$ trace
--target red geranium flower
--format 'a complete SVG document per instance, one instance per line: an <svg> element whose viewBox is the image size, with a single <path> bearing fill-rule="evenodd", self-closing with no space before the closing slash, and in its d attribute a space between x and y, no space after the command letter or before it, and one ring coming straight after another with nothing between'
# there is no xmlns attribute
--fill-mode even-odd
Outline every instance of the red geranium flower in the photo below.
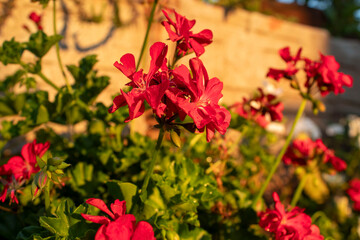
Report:
<svg viewBox="0 0 360 240"><path fill-rule="evenodd" d="M297 68L296 67L296 63L301 59L300 57L302 49L300 48L295 56L291 56L290 54L290 50L289 46L279 50L279 54L284 61L285 61L287 65L286 69L282 70L283 69L278 69L270 68L268 74L267 72L267 77L273 78L274 79L278 81L280 79L284 77L289 78L297 73L299 69Z"/></svg>
<svg viewBox="0 0 360 240"><path fill-rule="evenodd" d="M239 103L235 103L231 108L234 108L236 113L237 113L244 118L253 120L261 126L265 128L271 121L281 121L283 117L282 110L283 112L284 107L283 103L279 102L275 95L269 94L265 94L261 88L258 88L260 95L254 97L249 99L243 98L243 102Z"/></svg>
<svg viewBox="0 0 360 240"><path fill-rule="evenodd" d="M340 67L339 63L336 61L334 56L325 56L320 53L321 58L320 63L318 69L318 78L316 78L316 82L320 91L322 96L326 96L330 92L334 92L336 95L344 92L343 86L352 87L353 83L353 78L349 75L337 71Z"/></svg>
<svg viewBox="0 0 360 240"><path fill-rule="evenodd" d="M360 179L354 179L349 182L349 188L347 191L348 194L350 198L354 203L353 204L353 209L357 211L360 211Z"/></svg>
<svg viewBox="0 0 360 240"><path fill-rule="evenodd" d="M210 141L214 134L215 130L224 135L230 123L231 115L226 109L218 104L219 101L222 96L221 92L223 87L223 85L218 78L209 79L207 72L201 60L197 58L190 59L190 66L193 78L192 78L188 68L183 65L175 69L174 68L172 82L173 86L166 91L166 96L177 106L193 119L197 128L201 133L206 128L207 141Z"/></svg>
<svg viewBox="0 0 360 240"><path fill-rule="evenodd" d="M151 62L148 74L144 74L142 69L136 72L135 59L132 54L127 54L120 58L120 63L115 61L114 66L117 68L132 81L126 84L134 88L128 94L121 90L120 89L121 95L114 98L113 105L108 109L109 113L112 113L122 106L128 105L129 109L129 116L125 122L127 122L142 115L145 109L144 102L146 100L156 114L160 117L164 112L166 105L160 101L164 95L166 89L168 88L169 82L166 71L167 71L166 64L167 45L158 41L150 47ZM161 67L164 71L162 72L158 72Z"/></svg>
<svg viewBox="0 0 360 240"><path fill-rule="evenodd" d="M29 179L33 173L37 173L40 169L37 165L36 156L42 157L49 148L50 144L49 142L43 143L36 143L36 138L32 143L28 143L24 145L21 151L21 156L15 156L9 159L7 163L1 166L0 167L0 176L6 176L6 179L1 179L3 184L4 184L4 188L1 194L0 200L4 202L8 193L11 198L11 202L14 201L18 204L15 194L19 189L24 182L24 181Z"/></svg>
<svg viewBox="0 0 360 240"><path fill-rule="evenodd" d="M194 51L197 57L198 57L204 53L205 51L204 47L208 45L212 42L213 35L211 30L207 29L203 30L195 35L191 30L194 25L196 21L194 20L189 20L183 16L179 14L174 10L162 10L167 20L162 22L165 28L169 35L170 40L177 43L177 53L179 56L183 56ZM176 21L175 22L169 17L168 13L174 13ZM172 31L171 25L174 29Z"/></svg>
<svg viewBox="0 0 360 240"><path fill-rule="evenodd" d="M267 77L273 78L278 81L279 79L284 78L292 79L300 68L297 68L296 65L298 61L305 61L302 69L306 74L306 78L305 86L307 89L307 93L310 93L310 88L316 85L322 96L325 96L331 92L335 94L343 93L344 91L343 86L352 87L353 83L353 78L349 75L339 72L338 71L340 67L339 63L336 61L334 56L326 56L320 53L320 60L316 61L313 61L305 57L301 57L301 47L295 56L291 56L289 47L287 47L279 50L279 54L284 61L285 61L287 65L286 69L278 69L270 68L269 72L267 73Z"/></svg>
<svg viewBox="0 0 360 240"><path fill-rule="evenodd" d="M145 221L141 221L136 224L136 220L134 215L130 214L126 214L126 202L117 200L111 205L111 212L107 207L103 200L99 199L91 198L85 202L91 205L96 207L110 216L110 219L104 216L94 216L86 214L81 214L83 218L89 221L102 225L98 230L95 237L95 240L111 240L115 239L122 240L155 240L153 229L151 225Z"/></svg>
<svg viewBox="0 0 360 240"><path fill-rule="evenodd" d="M7 175L9 176L14 175L16 180L29 179L33 173L37 173L40 169L37 165L36 156L42 157L47 150L51 147L49 142L44 143L36 143L36 139L31 143L25 144L21 151L21 156L15 156L10 158L8 162L0 167L0 175Z"/></svg>
<svg viewBox="0 0 360 240"><path fill-rule="evenodd" d="M35 12L31 12L29 16L29 20L30 18L36 25L38 29L38 30L42 30L43 28L41 24L41 15L36 14Z"/></svg>
<svg viewBox="0 0 360 240"><path fill-rule="evenodd" d="M286 211L284 205L280 201L278 194L275 191L273 194L273 198L275 202L275 210L268 209L264 212L260 212L259 215L260 218L259 225L267 231L274 234L276 240L304 240L317 239L321 240L325 238L319 234L320 233L315 225L311 225L311 217L304 213L304 209L296 207L290 210L291 211Z"/></svg>
<svg viewBox="0 0 360 240"><path fill-rule="evenodd" d="M315 159L320 159L319 163L324 163L330 162L336 171L341 171L345 170L347 166L346 162L339 158L335 156L334 150L328 149L324 144L321 139L317 139L316 141L312 141L309 137L305 139L295 139L292 144L288 148L282 159L286 165L291 163L296 165L305 166L309 164L309 162Z"/></svg>

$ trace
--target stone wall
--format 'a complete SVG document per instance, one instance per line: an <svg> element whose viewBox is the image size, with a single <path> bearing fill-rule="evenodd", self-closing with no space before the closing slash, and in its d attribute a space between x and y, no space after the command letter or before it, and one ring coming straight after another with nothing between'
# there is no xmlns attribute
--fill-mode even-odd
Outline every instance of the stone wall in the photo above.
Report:
<svg viewBox="0 0 360 240"><path fill-rule="evenodd" d="M345 94L335 100L329 96L330 113L347 113L359 110L358 105L359 74L358 63L360 45L358 41L346 41L338 39L330 39L329 33L325 30L282 20L254 12L249 12L239 9L233 11L226 15L223 8L207 4L199 0L168 0L161 1L163 5L175 8L180 13L190 19L196 19L195 32L207 28L212 30L214 34L214 42L206 48L205 54L201 57L208 70L210 77L217 77L224 82L224 95L223 102L230 104L239 100L262 85L269 67L283 68L284 64L277 52L281 47L290 46L294 53L299 47L303 47L303 54L311 58L317 58L319 52L334 54L343 67L343 71L349 74L354 74L356 88L351 90L347 89ZM108 104L112 103L111 96L117 93L128 80L113 65L124 53L133 53L137 59L146 29L146 18L149 14L150 6L143 1L125 0L119 0L120 17L125 25L112 31L113 8L106 1L98 0L92 0L82 1L81 8L71 0L58 1L57 10L58 31L67 30L61 45L68 47L61 50L64 64L74 64L84 56L88 54L97 54L99 61L96 66L101 74L109 75L112 83L98 99ZM41 14L41 9L38 5L27 0L16 0L10 16L6 20L2 26L0 34L0 43L14 36L18 40L26 40L29 35L22 27L23 23L34 27L28 18L29 12L34 11ZM65 84L57 65L55 50L51 50L44 60L43 73L60 85ZM286 109L291 113L296 110L300 97L287 88L287 84L280 83L276 86L283 88L283 98ZM156 41L163 41L167 40L167 34L159 22L163 19L161 13L157 10L156 21L152 28L150 36L150 44ZM82 12L91 13L92 9L97 13L103 11L104 21L98 24L81 21L80 16ZM52 0L48 7L42 11L44 29L48 34L52 33ZM15 69L6 67L0 64L0 77L3 78ZM39 89L53 90L40 80ZM149 61L147 51L143 63ZM30 56L25 56L25 61L31 61ZM95 48L87 50L91 45ZM351 101L350 105L344 104ZM103 40L107 40L98 46ZM275 81L267 80L272 83Z"/></svg>

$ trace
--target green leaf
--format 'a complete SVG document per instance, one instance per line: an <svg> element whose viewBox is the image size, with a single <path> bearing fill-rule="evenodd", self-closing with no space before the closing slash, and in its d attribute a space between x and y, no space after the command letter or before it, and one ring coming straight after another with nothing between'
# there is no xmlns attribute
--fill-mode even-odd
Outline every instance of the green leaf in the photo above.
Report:
<svg viewBox="0 0 360 240"><path fill-rule="evenodd" d="M25 240L42 239L54 239L54 237L49 235L42 227L38 226L28 226L24 228L17 234L16 239L17 240Z"/></svg>
<svg viewBox="0 0 360 240"><path fill-rule="evenodd" d="M20 94L19 94L15 96L14 107L18 113L19 112L23 109L23 108L25 104L26 98L26 94L24 93Z"/></svg>
<svg viewBox="0 0 360 240"><path fill-rule="evenodd" d="M0 99L0 116L5 116L12 115L16 114L13 109L9 106L9 103L4 100L6 99Z"/></svg>
<svg viewBox="0 0 360 240"><path fill-rule="evenodd" d="M38 2L43 5L44 8L48 5L49 1L50 0L31 0L31 2Z"/></svg>
<svg viewBox="0 0 360 240"><path fill-rule="evenodd" d="M138 198L137 191L138 193L137 186L131 183L127 182L123 182L116 180L111 180L107 182L107 185L109 189L109 193L116 199L125 200L128 212L131 212L132 207L134 202L137 201L137 196Z"/></svg>
<svg viewBox="0 0 360 240"><path fill-rule="evenodd" d="M36 122L37 126L39 124L45 123L49 121L49 114L46 107L44 105L40 105L40 106L37 113Z"/></svg>
<svg viewBox="0 0 360 240"><path fill-rule="evenodd" d="M12 90L12 89L15 85L23 80L25 73L25 71L23 70L18 70L13 74L8 76L2 81L0 81L0 91L6 92L7 91Z"/></svg>
<svg viewBox="0 0 360 240"><path fill-rule="evenodd" d="M4 65L11 64L20 63L20 60L23 52L25 48L24 49L24 44L15 41L13 37L11 40L12 41L5 41L0 49L0 60Z"/></svg>
<svg viewBox="0 0 360 240"><path fill-rule="evenodd" d="M29 41L26 44L26 49L31 52L36 56L39 58L41 58L49 51L51 47L61 40L62 36L60 35L47 36L43 31L39 31L30 35Z"/></svg>
<svg viewBox="0 0 360 240"><path fill-rule="evenodd" d="M75 85L84 84L86 84L88 76L88 74L92 72L92 69L98 60L96 59L96 55L89 55L80 60L79 65L79 67L78 67L74 65L70 65L66 66L74 78L76 82Z"/></svg>
<svg viewBox="0 0 360 240"><path fill-rule="evenodd" d="M44 216L40 217L40 225L58 237L61 237L65 239L76 239L81 238L87 235L92 230L94 225L85 223L87 222L82 218L81 213L87 213L87 208L82 205L76 208L73 202L68 199L64 199L66 200L62 200L56 210L56 217L46 217Z"/></svg>

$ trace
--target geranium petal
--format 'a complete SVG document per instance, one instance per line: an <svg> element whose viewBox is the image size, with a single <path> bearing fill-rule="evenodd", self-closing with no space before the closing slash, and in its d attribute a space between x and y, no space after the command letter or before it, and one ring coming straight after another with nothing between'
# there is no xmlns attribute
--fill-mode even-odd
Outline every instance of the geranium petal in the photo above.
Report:
<svg viewBox="0 0 360 240"><path fill-rule="evenodd" d="M113 219L115 219L114 215L108 208L103 200L94 198L89 198L91 199L86 200L86 203L91 205L97 208L106 213Z"/></svg>
<svg viewBox="0 0 360 240"><path fill-rule="evenodd" d="M131 79L131 77L136 71L135 59L133 55L131 54L126 54L122 56L120 60L120 63L116 61L114 64L114 66L120 70L124 75Z"/></svg>
<svg viewBox="0 0 360 240"><path fill-rule="evenodd" d="M96 216L85 214L82 213L81 216L85 219L92 222L99 224L106 224L110 222L110 221L107 217L101 216Z"/></svg>
<svg viewBox="0 0 360 240"><path fill-rule="evenodd" d="M117 198L113 204L111 204L111 209L115 216L115 218L117 218L125 214L126 212L126 201L119 201Z"/></svg>
<svg viewBox="0 0 360 240"><path fill-rule="evenodd" d="M141 221L137 223L136 228L132 237L132 240L155 240L154 233L152 226L147 222L143 221Z"/></svg>

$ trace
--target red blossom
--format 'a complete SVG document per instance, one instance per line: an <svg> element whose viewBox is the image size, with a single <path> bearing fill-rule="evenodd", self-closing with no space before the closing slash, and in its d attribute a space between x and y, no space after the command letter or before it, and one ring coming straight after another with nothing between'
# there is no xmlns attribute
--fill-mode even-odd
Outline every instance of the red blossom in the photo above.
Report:
<svg viewBox="0 0 360 240"><path fill-rule="evenodd" d="M308 165L310 161L312 161L319 158L319 162L324 164L330 162L336 171L341 171L345 170L347 166L346 162L339 158L335 156L334 150L328 149L324 144L321 139L317 139L316 141L312 141L309 137L305 139L295 139L292 144L288 148L282 159L285 164L293 164L297 165L304 166Z"/></svg>
<svg viewBox="0 0 360 240"><path fill-rule="evenodd" d="M155 240L153 229L151 225L145 221L141 221L136 224L136 219L134 215L130 214L126 214L126 202L117 200L110 206L111 212L102 199L89 198L86 202L91 205L96 207L110 216L110 219L104 216L94 216L86 214L81 214L83 218L87 220L101 225L96 234L95 240L111 240L115 239L122 240Z"/></svg>
<svg viewBox="0 0 360 240"><path fill-rule="evenodd" d="M36 25L38 29L38 30L42 30L43 28L41 24L41 15L36 14L35 12L31 12L29 16L29 20L30 18Z"/></svg>
<svg viewBox="0 0 360 240"><path fill-rule="evenodd" d="M36 157L42 157L49 148L50 144L49 142L43 143L36 143L36 138L32 143L28 143L24 145L21 151L21 156L15 156L9 159L7 163L1 166L0 167L0 176L5 176L5 179L2 179L2 183L4 184L4 188L0 198L0 200L4 202L7 195L9 194L11 198L11 201L14 201L18 203L15 194L23 184L25 180L30 179L31 175L38 172L40 169L37 165Z"/></svg>
<svg viewBox="0 0 360 240"><path fill-rule="evenodd" d="M307 93L310 93L310 88L316 85L318 89L322 96L325 96L331 92L334 92L334 94L339 94L344 92L344 86L348 87L352 87L353 83L353 78L349 75L339 72L338 71L340 67L339 63L336 61L334 56L326 56L320 53L320 60L316 61L311 60L305 57L301 57L301 47L295 56L291 56L289 46L279 50L279 54L284 61L285 61L287 65L286 69L278 69L270 68L266 76L279 81L279 79L284 78L292 79L299 70L303 70L306 74L306 79L305 86L307 89ZM297 62L303 61L303 67L301 68L296 67Z"/></svg>
<svg viewBox="0 0 360 240"><path fill-rule="evenodd" d="M221 92L224 84L217 78L209 79L207 72L201 60L197 58L190 59L190 66L193 77L192 78L188 68L182 65L173 70L173 75L172 86L166 92L166 96L177 106L188 115L192 118L198 130L202 133L206 127L207 141L210 141L214 134L215 130L224 135L230 123L231 115L226 109L218 104L218 103L222 96Z"/></svg>
<svg viewBox="0 0 360 240"><path fill-rule="evenodd" d="M264 212L260 212L259 215L260 218L259 225L267 231L274 234L276 240L307 240L316 239L323 240L324 238L320 233L315 225L311 225L311 217L304 213L304 209L296 207L287 212L284 206L280 201L278 194L275 191L273 194L273 198L275 202L275 210L268 209Z"/></svg>
<svg viewBox="0 0 360 240"><path fill-rule="evenodd" d="M283 103L279 102L275 95L269 94L265 94L261 88L258 88L260 95L254 97L249 99L243 98L243 102L239 102L234 104L231 108L234 108L236 113L237 113L244 118L248 119L253 120L261 126L265 128L271 121L281 121L283 117L282 110L283 112L284 107Z"/></svg>
<svg viewBox="0 0 360 240"><path fill-rule="evenodd" d="M169 35L170 40L177 43L177 53L179 56L183 56L194 51L197 57L198 57L204 53L205 51L204 47L208 45L212 42L213 35L210 29L206 29L201 31L201 32L194 34L191 30L195 24L196 20L189 20L183 16L179 14L174 10L162 10L164 14L168 21L163 21L162 23ZM175 22L169 17L169 13L175 13Z"/></svg>
<svg viewBox="0 0 360 240"><path fill-rule="evenodd" d="M330 92L334 92L336 95L345 91L343 88L345 86L352 87L353 83L353 78L349 75L337 71L340 67L339 63L336 61L334 56L325 56L320 53L321 58L320 63L318 69L318 78L316 78L316 82L320 91L322 96L326 96Z"/></svg>
<svg viewBox="0 0 360 240"><path fill-rule="evenodd" d="M349 189L348 187L347 193L352 201L354 202L353 205L353 209L357 211L360 211L360 179L355 179L357 178L353 179L349 182Z"/></svg>
<svg viewBox="0 0 360 240"><path fill-rule="evenodd" d="M36 156L42 157L47 150L51 147L49 142L43 143L36 143L36 138L32 143L28 143L24 145L21 151L21 156L15 156L9 159L8 162L0 167L0 175L7 175L9 176L14 175L16 180L20 180L25 179L25 180L30 179L30 177L33 173L37 173L40 169L37 165Z"/></svg>
<svg viewBox="0 0 360 240"><path fill-rule="evenodd" d="M132 81L126 85L133 87L130 92L126 93L122 90L120 90L121 94L114 98L113 105L108 109L109 113L112 113L122 106L128 105L129 109L129 117L125 120L127 122L142 115L145 109L144 102L146 100L156 114L160 117L164 112L166 106L161 100L169 84L169 82L166 71L162 72L159 72L159 68L166 69L166 61L167 45L158 41L150 47L151 62L148 74L144 74L142 69L136 72L135 59L132 54L127 54L120 58L120 62L115 62L114 65L117 68Z"/></svg>
<svg viewBox="0 0 360 240"><path fill-rule="evenodd" d="M267 72L267 77L269 77L274 79L278 81L280 79L285 77L286 78L290 78L297 73L299 69L295 67L297 63L301 58L300 57L302 49L300 48L295 56L291 56L290 54L290 50L289 46L284 48L279 50L279 54L281 57L285 62L287 66L286 69L278 69L270 68L268 74Z"/></svg>

